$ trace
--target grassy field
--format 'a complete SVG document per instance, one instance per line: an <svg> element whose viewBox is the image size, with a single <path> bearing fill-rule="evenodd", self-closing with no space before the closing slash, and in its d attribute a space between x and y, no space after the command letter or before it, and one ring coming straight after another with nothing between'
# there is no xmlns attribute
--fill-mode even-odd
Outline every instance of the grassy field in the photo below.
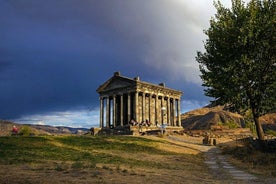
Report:
<svg viewBox="0 0 276 184"><path fill-rule="evenodd" d="M112 183L117 184L126 183L168 183L173 184L184 183L236 183L226 175L224 176L214 177L213 172L204 164L205 156L201 151L209 148L201 145L193 144L189 144L160 137L152 136L139 137L131 136L33 136L26 137L21 136L8 136L4 137L0 137L0 184L19 183L80 183ZM258 175L262 178L270 177L275 177L276 170L275 163L276 154L260 153L246 147L226 144L223 149L225 153L232 155L232 163L242 169ZM236 181L237 184L242 182Z"/></svg>
<svg viewBox="0 0 276 184"><path fill-rule="evenodd" d="M101 137L85 136L76 136L14 137L0 137L0 183L146 183L184 183L207 183L221 183L213 180L204 164L204 156L198 151L185 147L180 144L173 144L162 138L150 138L127 136Z"/></svg>

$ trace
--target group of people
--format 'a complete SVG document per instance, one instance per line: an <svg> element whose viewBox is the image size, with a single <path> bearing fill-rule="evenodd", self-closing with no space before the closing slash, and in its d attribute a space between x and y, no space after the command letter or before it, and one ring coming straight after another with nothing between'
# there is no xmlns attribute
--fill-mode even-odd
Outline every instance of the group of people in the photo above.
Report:
<svg viewBox="0 0 276 184"><path fill-rule="evenodd" d="M146 119L146 121L142 121L141 123L138 122L133 119L131 120L130 120L129 124L133 126L151 126L151 122L150 124L149 120Z"/></svg>

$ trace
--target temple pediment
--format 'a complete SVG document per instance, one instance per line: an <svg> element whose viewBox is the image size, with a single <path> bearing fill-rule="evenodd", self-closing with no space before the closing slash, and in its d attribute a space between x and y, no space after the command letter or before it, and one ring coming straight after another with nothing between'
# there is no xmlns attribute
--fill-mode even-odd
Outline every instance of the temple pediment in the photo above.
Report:
<svg viewBox="0 0 276 184"><path fill-rule="evenodd" d="M99 93L107 91L115 90L116 89L127 88L133 86L135 86L135 81L131 79L119 76L120 75L115 75L107 81L97 89L98 94Z"/></svg>
<svg viewBox="0 0 276 184"><path fill-rule="evenodd" d="M105 91L107 91L120 88L126 88L133 85L133 82L132 81L128 81L117 78L117 79L112 80L111 82L102 89Z"/></svg>

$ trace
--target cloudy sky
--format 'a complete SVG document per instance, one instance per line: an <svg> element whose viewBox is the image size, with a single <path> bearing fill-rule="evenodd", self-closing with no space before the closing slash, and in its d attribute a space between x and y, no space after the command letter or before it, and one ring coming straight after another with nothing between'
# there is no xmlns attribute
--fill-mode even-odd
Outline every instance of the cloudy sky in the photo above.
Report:
<svg viewBox="0 0 276 184"><path fill-rule="evenodd" d="M140 76L141 80L154 83L165 82L167 86L184 92L181 105L182 113L208 104L209 98L204 96L198 65L195 59L196 51L203 51L203 42L206 38L202 31L208 28L210 19L215 13L212 0L89 0L0 0L0 119L14 120L15 122L84 127L98 126L99 116L99 103L96 88L111 77L115 71L120 71L122 75L129 77ZM230 6L230 0L224 0L223 4Z"/></svg>

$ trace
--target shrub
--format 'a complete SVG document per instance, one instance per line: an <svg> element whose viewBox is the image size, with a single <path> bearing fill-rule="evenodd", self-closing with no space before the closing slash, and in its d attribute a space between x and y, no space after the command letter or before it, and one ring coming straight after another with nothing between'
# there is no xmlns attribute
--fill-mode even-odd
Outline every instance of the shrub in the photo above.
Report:
<svg viewBox="0 0 276 184"><path fill-rule="evenodd" d="M276 136L276 131L272 130L268 130L264 133L274 136Z"/></svg>
<svg viewBox="0 0 276 184"><path fill-rule="evenodd" d="M256 124L250 121L247 121L245 122L246 128L250 128L250 130L254 135L258 135L257 134L255 125Z"/></svg>
<svg viewBox="0 0 276 184"><path fill-rule="evenodd" d="M72 169L80 169L84 168L84 164L81 162L78 161L74 162L71 166Z"/></svg>
<svg viewBox="0 0 276 184"><path fill-rule="evenodd" d="M239 125L233 121L226 121L225 124L227 126L231 129L234 129L239 127Z"/></svg>
<svg viewBox="0 0 276 184"><path fill-rule="evenodd" d="M33 134L31 128L28 126L23 126L19 132L20 135L25 136L29 136Z"/></svg>
<svg viewBox="0 0 276 184"><path fill-rule="evenodd" d="M239 127L239 125L233 121L226 121L225 123L219 122L216 124L220 126L225 126L229 128L230 129L234 129Z"/></svg>

